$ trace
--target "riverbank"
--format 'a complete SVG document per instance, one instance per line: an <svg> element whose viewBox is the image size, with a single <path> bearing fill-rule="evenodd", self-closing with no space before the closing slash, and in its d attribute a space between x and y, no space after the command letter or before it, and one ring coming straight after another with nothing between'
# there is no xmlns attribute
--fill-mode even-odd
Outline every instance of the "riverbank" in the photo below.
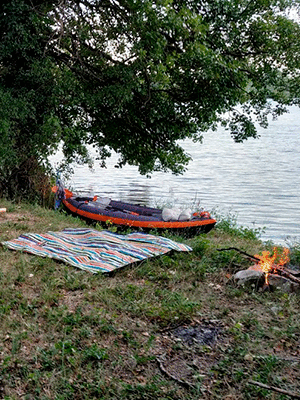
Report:
<svg viewBox="0 0 300 400"><path fill-rule="evenodd" d="M171 237L192 246L194 252L166 255L120 270L112 276L100 274L94 275L56 261L8 250L0 246L0 399L133 399L259 399L263 398L282 399L289 397L250 383L255 381L288 391L300 393L300 294L256 291L254 287L239 288L230 280L236 270L245 269L251 264L249 260L234 250L219 252L219 248L236 247L252 255L270 249L271 244L261 243L254 231L236 227L233 221L224 220L210 233L187 240L180 237ZM0 215L0 241L12 239L26 232L57 231L67 227L86 227L82 221L61 213L25 204L17 205L1 200L1 207L7 207L7 212ZM292 250L293 263L300 265L300 249L296 248Z"/></svg>

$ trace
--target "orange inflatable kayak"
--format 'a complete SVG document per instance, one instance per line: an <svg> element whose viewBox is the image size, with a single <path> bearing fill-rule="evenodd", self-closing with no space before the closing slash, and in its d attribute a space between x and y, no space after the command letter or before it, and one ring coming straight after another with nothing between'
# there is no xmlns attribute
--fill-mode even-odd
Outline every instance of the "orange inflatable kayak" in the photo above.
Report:
<svg viewBox="0 0 300 400"><path fill-rule="evenodd" d="M188 213L181 213L177 218L171 215L164 214L165 210L118 201L105 197L80 197L75 195L65 188L65 195L62 201L66 209L71 213L92 222L93 221L108 225L112 224L120 226L138 228L144 230L157 229L161 230L188 231L196 233L207 233L213 228L216 222L207 211ZM52 188L54 192L56 187Z"/></svg>

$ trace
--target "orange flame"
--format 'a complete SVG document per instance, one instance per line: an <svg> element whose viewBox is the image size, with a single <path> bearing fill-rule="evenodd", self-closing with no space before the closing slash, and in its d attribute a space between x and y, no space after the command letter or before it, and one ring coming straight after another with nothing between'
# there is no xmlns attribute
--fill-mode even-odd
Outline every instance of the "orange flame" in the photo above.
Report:
<svg viewBox="0 0 300 400"><path fill-rule="evenodd" d="M265 278L266 284L269 284L268 279L269 273L273 268L275 272L277 267L281 267L289 262L289 249L285 248L283 250L282 254L278 254L278 248L274 246L273 250L273 254L271 257L269 251L263 251L261 256L257 254L253 256L259 259L259 260L256 266L265 273Z"/></svg>

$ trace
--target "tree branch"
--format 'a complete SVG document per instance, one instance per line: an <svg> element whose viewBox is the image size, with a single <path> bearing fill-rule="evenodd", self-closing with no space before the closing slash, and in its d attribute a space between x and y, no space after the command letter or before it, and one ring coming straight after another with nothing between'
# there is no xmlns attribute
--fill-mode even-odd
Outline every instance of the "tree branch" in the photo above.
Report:
<svg viewBox="0 0 300 400"><path fill-rule="evenodd" d="M235 247L231 247L227 248L217 249L217 251L221 251L234 250L246 256L246 257L251 259L255 261L260 261L260 259L259 258L249 254Z"/></svg>

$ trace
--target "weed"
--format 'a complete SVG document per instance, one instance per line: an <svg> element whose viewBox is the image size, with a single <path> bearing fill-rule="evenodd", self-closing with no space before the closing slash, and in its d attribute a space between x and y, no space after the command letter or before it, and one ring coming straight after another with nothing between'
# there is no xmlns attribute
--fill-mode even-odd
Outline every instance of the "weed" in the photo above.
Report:
<svg viewBox="0 0 300 400"><path fill-rule="evenodd" d="M198 236L197 238L192 241L193 255L199 257L199 258L203 257L206 253L210 246L210 241L206 238L202 236Z"/></svg>
<svg viewBox="0 0 300 400"><path fill-rule="evenodd" d="M109 358L108 354L106 349L100 348L95 344L94 344L89 347L85 348L82 355L82 361L83 363L92 362L97 362L105 360Z"/></svg>
<svg viewBox="0 0 300 400"><path fill-rule="evenodd" d="M294 265L299 266L300 264L300 243L295 243L293 247L291 248L290 255L290 261L291 265Z"/></svg>
<svg viewBox="0 0 300 400"><path fill-rule="evenodd" d="M216 226L216 229L224 233L248 240L258 240L264 232L265 228L251 228L247 227L239 226L237 222L237 216L231 213L225 216L219 215L215 217L218 222Z"/></svg>

